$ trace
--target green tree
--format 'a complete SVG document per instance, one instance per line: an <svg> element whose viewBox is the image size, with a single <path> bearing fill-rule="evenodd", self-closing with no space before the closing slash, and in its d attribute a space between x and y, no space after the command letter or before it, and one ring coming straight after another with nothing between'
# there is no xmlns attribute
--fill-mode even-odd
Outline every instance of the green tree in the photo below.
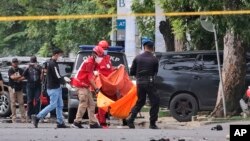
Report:
<svg viewBox="0 0 250 141"><path fill-rule="evenodd" d="M69 51L73 49L74 50L78 50L78 48L75 48L80 44L97 44L98 41L102 39L109 39L109 33L111 30L111 18L106 18L108 19L93 19L71 20L66 20L58 21L56 28L57 35L53 38L53 40L57 45L62 47L64 50ZM107 14L107 10L108 11L112 13L115 12L111 6L110 3L104 3L106 2L101 3L97 1L75 1L75 3L72 3L66 0L65 0L63 6L59 9L58 10L60 14L68 15L69 14Z"/></svg>
<svg viewBox="0 0 250 141"><path fill-rule="evenodd" d="M26 27L24 23L24 22L19 21L21 22L4 22L0 23L0 35L1 39L0 44L0 49L2 50L1 54L8 55L18 55L22 53L27 51L26 45L27 43L25 40L26 36L25 29ZM11 1L6 0L2 0L4 1L1 1L2 6L0 8L0 16L4 16L23 15L26 11L25 7L21 6L19 3Z"/></svg>
<svg viewBox="0 0 250 141"><path fill-rule="evenodd" d="M148 16L146 17L136 17L137 26L139 31L140 37L148 37L152 39L154 39L155 27L155 17L153 16ZM155 5L154 1L152 0L148 0L144 1L133 0L132 2L132 6L131 8L134 13L154 13L155 11L154 5Z"/></svg>
<svg viewBox="0 0 250 141"><path fill-rule="evenodd" d="M78 50L77 46L80 44L96 44L99 40L104 38L107 39L109 38L109 34L111 30L111 17L106 19L93 19L71 20L65 20L57 21L59 20L36 21L27 21L5 22L0 23L0 36L2 40L0 42L0 49L2 49L1 55L8 55L24 55L39 54L42 56L48 55L47 51L52 49L53 46L60 47L66 52L74 50ZM36 1L24 0L12 1L4 0L1 1L0 14L2 16L44 15L53 15L86 14L99 14L116 13L116 0L50 0Z"/></svg>
<svg viewBox="0 0 250 141"><path fill-rule="evenodd" d="M244 92L244 86L246 70L246 46L249 45L249 40L246 38L250 36L249 31L249 26L248 22L249 20L249 16L243 15L232 15L228 16L212 16L214 24L219 25L218 27L220 43L224 45L224 62L222 71L224 87L226 106L227 112L230 116L238 112L239 106L238 102ZM210 1L192 0L188 1L176 0L175 1L169 0L161 0L161 3L164 9L169 12L178 11L183 11L181 12L190 11L197 11L202 10L206 11L219 10L236 10L249 9L249 2L242 0L232 0ZM186 30L188 29L191 33L192 37L196 42L195 44L200 46L205 45L207 39L210 42L206 45L211 45L213 38L211 38L212 34L210 33L204 34L205 32L201 34L197 34L197 30L201 31L201 28L199 24L199 16L194 16L186 18L188 22ZM222 116L223 114L222 99L221 101L222 88L220 84L218 94L217 105L211 115L218 116ZM173 22L177 18L173 18ZM224 39L224 43L222 42Z"/></svg>

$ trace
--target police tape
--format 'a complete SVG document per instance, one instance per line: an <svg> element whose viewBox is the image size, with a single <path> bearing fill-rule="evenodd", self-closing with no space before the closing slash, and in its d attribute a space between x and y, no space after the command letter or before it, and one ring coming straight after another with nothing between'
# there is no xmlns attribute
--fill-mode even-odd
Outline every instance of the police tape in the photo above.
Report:
<svg viewBox="0 0 250 141"><path fill-rule="evenodd" d="M103 18L122 17L128 17L135 16L133 17L150 16L156 16L156 14L154 13L133 13L129 14L93 14L75 15L48 15L40 16L42 15L36 16L4 16L0 17L0 21L4 22L9 21L23 21L46 20L67 20L86 19L92 19ZM203 15L207 16L218 15L243 15L250 14L250 10L241 10L237 11L208 11L190 12L172 12L160 14L158 15L171 17L182 16L199 16Z"/></svg>

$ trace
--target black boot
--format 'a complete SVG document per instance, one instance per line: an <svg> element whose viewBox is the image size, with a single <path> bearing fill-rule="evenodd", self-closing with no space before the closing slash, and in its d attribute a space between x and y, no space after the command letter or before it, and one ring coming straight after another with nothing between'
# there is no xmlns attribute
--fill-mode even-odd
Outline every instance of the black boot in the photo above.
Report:
<svg viewBox="0 0 250 141"><path fill-rule="evenodd" d="M34 128L38 128L39 118L38 119L36 115L32 115L31 117L33 125L36 127Z"/></svg>
<svg viewBox="0 0 250 141"><path fill-rule="evenodd" d="M160 129L156 124L156 122L154 121L150 121L150 125L149 128L152 129Z"/></svg>
<svg viewBox="0 0 250 141"><path fill-rule="evenodd" d="M127 122L127 126L132 129L134 129L135 128L134 121L136 117L136 114L132 113L131 112L126 121Z"/></svg>
<svg viewBox="0 0 250 141"><path fill-rule="evenodd" d="M123 126L127 126L128 124L127 125L127 120L126 119L122 119L122 124Z"/></svg>

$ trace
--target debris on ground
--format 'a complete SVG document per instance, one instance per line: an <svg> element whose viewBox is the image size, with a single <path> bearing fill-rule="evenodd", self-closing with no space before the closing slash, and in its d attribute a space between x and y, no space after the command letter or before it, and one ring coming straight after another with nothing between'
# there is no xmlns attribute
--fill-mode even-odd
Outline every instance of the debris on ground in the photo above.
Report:
<svg viewBox="0 0 250 141"><path fill-rule="evenodd" d="M170 141L170 139L168 138L162 138L158 140L152 139L149 141Z"/></svg>
<svg viewBox="0 0 250 141"><path fill-rule="evenodd" d="M220 125L216 125L216 126L211 128L211 130L217 130L218 131L223 130L222 126Z"/></svg>

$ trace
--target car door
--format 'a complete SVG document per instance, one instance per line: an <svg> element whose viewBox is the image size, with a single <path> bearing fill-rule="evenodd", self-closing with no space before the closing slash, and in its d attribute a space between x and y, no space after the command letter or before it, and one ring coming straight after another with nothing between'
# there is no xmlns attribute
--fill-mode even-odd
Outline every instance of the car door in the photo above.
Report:
<svg viewBox="0 0 250 141"><path fill-rule="evenodd" d="M160 97L160 105L163 107L168 107L169 105L170 100L173 94L177 92L186 91L188 91L190 83L189 84L191 71L196 57L192 54L178 54L174 53L176 54L166 54L161 56L159 63L159 68L158 73L156 77L155 84L157 89L157 93Z"/></svg>
<svg viewBox="0 0 250 141"><path fill-rule="evenodd" d="M218 69L217 58L216 53L202 53L197 56L196 63L195 61L192 77L192 85L190 85L191 89L191 90L197 97L199 101L199 105L201 110L212 110L214 107L216 102L218 89L219 87L219 80L220 82ZM220 55L221 59L219 60L222 60L222 55Z"/></svg>

